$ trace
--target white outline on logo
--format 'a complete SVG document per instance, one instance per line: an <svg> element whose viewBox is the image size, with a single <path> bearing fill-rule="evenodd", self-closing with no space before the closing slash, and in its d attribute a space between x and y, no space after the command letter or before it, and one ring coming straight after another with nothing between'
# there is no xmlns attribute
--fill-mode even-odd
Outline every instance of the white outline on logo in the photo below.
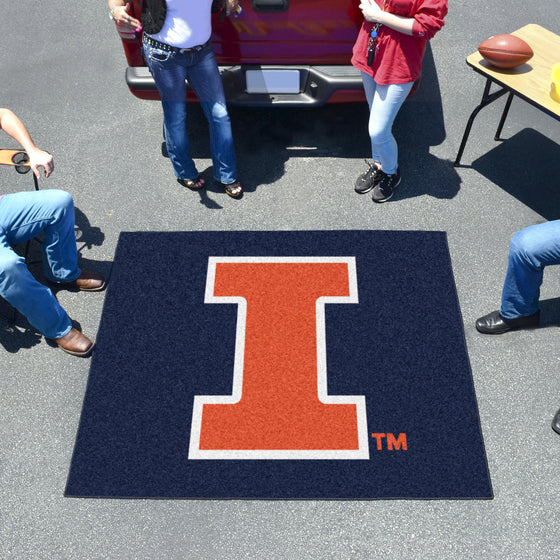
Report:
<svg viewBox="0 0 560 560"><path fill-rule="evenodd" d="M232 460L245 459L339 459L350 460L369 459L369 448L365 396L357 395L331 396L327 394L327 379L325 313L325 303L358 303L357 281L355 257L209 257L207 279L205 294L205 303L233 303L238 305L232 395L196 395L194 398L188 459ZM218 297L213 295L217 263L346 263L348 267L349 285L349 296L337 297L324 296L317 299L316 308L318 394L319 401L326 404L352 404L357 407L358 449L336 450L200 450L200 440L203 404L234 404L240 401L242 392L247 301L242 297Z"/></svg>

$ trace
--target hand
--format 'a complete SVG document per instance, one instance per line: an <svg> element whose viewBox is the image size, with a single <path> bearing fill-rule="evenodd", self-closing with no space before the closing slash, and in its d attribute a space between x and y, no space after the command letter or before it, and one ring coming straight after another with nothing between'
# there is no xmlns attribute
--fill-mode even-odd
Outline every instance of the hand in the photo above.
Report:
<svg viewBox="0 0 560 560"><path fill-rule="evenodd" d="M228 17L233 11L234 13L239 4L239 0L225 0L224 2L226 14Z"/></svg>
<svg viewBox="0 0 560 560"><path fill-rule="evenodd" d="M376 4L374 0L362 0L359 6L365 20L370 22L377 23L381 23L381 18L383 18L384 13L382 9Z"/></svg>
<svg viewBox="0 0 560 560"><path fill-rule="evenodd" d="M117 6L113 11L113 16L115 20L115 23L126 30L133 31L140 31L142 27L140 21L134 17L130 16L131 7L129 2L124 6Z"/></svg>
<svg viewBox="0 0 560 560"><path fill-rule="evenodd" d="M44 169L45 175L48 178L53 171L54 167L53 159L52 155L45 151L38 148L35 148L27 151L29 158L29 164L33 172L38 180L40 177L40 170L41 166Z"/></svg>

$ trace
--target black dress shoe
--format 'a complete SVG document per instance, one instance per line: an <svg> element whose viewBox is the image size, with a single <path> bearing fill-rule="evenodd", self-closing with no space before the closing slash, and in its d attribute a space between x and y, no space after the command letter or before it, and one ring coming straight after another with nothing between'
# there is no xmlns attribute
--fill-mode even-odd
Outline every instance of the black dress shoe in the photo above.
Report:
<svg viewBox="0 0 560 560"><path fill-rule="evenodd" d="M560 408L555 415L552 422L552 429L559 434L560 434Z"/></svg>
<svg viewBox="0 0 560 560"><path fill-rule="evenodd" d="M521 317L513 319L506 319L502 317L499 311L494 311L480 318L476 321L476 329L480 332L486 334L502 334L511 330L523 328L533 328L538 326L540 315L540 309L537 312L529 316Z"/></svg>

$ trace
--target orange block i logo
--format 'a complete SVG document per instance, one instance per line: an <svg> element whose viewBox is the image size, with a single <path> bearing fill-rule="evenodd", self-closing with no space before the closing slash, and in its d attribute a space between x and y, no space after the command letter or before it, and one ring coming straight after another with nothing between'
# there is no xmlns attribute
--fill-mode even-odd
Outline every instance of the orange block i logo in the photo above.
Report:
<svg viewBox="0 0 560 560"><path fill-rule="evenodd" d="M188 459L370 459L365 402L365 396L328 395L325 332L325 304L358 303L355 259L351 257L209 257L205 303L236 304L238 308L232 395L195 395Z"/></svg>

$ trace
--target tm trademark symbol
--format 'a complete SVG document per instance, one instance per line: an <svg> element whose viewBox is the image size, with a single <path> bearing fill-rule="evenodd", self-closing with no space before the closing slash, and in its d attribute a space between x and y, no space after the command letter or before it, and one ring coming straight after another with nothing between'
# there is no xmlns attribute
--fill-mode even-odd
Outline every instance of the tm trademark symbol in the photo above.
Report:
<svg viewBox="0 0 560 560"><path fill-rule="evenodd" d="M371 437L376 439L377 445L377 450L383 450L383 440L386 439L386 450L402 450L406 451L408 449L407 444L406 433L399 433L397 437L391 433L372 433Z"/></svg>

